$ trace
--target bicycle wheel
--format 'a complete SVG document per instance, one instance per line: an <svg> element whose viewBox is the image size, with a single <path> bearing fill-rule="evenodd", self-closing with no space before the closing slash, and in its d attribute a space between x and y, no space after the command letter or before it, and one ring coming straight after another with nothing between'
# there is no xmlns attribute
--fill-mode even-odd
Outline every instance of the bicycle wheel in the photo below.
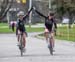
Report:
<svg viewBox="0 0 75 62"><path fill-rule="evenodd" d="M23 45L22 40L23 42L22 38L22 34L21 36L20 41L20 48L21 56L23 56Z"/></svg>
<svg viewBox="0 0 75 62"><path fill-rule="evenodd" d="M53 55L53 48L52 43L50 38L50 44L49 51L50 49L50 54Z"/></svg>
<svg viewBox="0 0 75 62"><path fill-rule="evenodd" d="M53 55L53 48L51 38L50 34L49 33L49 46L48 47L51 55Z"/></svg>

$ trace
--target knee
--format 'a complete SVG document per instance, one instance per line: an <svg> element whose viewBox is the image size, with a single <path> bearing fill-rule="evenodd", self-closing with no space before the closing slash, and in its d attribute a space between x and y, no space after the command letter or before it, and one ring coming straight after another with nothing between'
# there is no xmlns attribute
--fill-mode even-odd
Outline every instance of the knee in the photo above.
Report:
<svg viewBox="0 0 75 62"><path fill-rule="evenodd" d="M24 34L23 32L23 38L27 37L26 36L25 32Z"/></svg>
<svg viewBox="0 0 75 62"><path fill-rule="evenodd" d="M51 37L53 40L54 36L54 33L51 33Z"/></svg>
<svg viewBox="0 0 75 62"><path fill-rule="evenodd" d="M47 36L48 36L48 32L45 32L44 35Z"/></svg>

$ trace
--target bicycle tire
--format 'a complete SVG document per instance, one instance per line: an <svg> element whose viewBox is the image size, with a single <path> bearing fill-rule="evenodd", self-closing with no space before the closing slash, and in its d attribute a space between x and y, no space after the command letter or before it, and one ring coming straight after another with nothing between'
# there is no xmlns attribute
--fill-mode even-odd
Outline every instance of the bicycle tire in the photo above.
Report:
<svg viewBox="0 0 75 62"><path fill-rule="evenodd" d="M53 48L50 36L49 37L49 43L50 41L49 50L51 55L53 55Z"/></svg>
<svg viewBox="0 0 75 62"><path fill-rule="evenodd" d="M50 54L53 55L53 51L52 42L50 40L50 46L49 51L50 49Z"/></svg>
<svg viewBox="0 0 75 62"><path fill-rule="evenodd" d="M22 36L21 34L20 43L21 44L20 47L21 56L23 56L23 45L22 40Z"/></svg>

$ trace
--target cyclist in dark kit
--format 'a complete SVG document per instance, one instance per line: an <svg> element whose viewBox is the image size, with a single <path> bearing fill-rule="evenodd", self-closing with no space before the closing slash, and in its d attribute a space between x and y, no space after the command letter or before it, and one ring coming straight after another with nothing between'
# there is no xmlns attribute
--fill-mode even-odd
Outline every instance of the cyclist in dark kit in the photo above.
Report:
<svg viewBox="0 0 75 62"><path fill-rule="evenodd" d="M49 15L47 16L44 15L38 11L37 11L35 7L33 7L36 13L45 18L45 36L47 41L47 34L51 33L49 34L51 34L52 42L53 48L54 46L54 30L57 29L57 25L55 20L54 17L54 13L49 13ZM49 48L49 45L48 46Z"/></svg>
<svg viewBox="0 0 75 62"><path fill-rule="evenodd" d="M16 28L16 33L18 41L18 45L20 45L20 41L19 39L20 37L19 35L22 31L23 35L23 42L24 40L23 45L24 49L27 49L25 48L26 46L26 32L25 23L26 19L29 15L33 8L31 8L25 16L23 11L21 11L17 14L18 18Z"/></svg>

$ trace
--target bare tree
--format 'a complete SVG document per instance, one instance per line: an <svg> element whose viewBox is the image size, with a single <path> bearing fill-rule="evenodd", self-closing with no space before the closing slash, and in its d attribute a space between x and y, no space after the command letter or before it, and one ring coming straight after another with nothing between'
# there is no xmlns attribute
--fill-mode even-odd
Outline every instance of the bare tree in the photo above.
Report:
<svg viewBox="0 0 75 62"><path fill-rule="evenodd" d="M13 2L13 0L1 0L0 7L0 20L2 20L4 18L11 7Z"/></svg>

